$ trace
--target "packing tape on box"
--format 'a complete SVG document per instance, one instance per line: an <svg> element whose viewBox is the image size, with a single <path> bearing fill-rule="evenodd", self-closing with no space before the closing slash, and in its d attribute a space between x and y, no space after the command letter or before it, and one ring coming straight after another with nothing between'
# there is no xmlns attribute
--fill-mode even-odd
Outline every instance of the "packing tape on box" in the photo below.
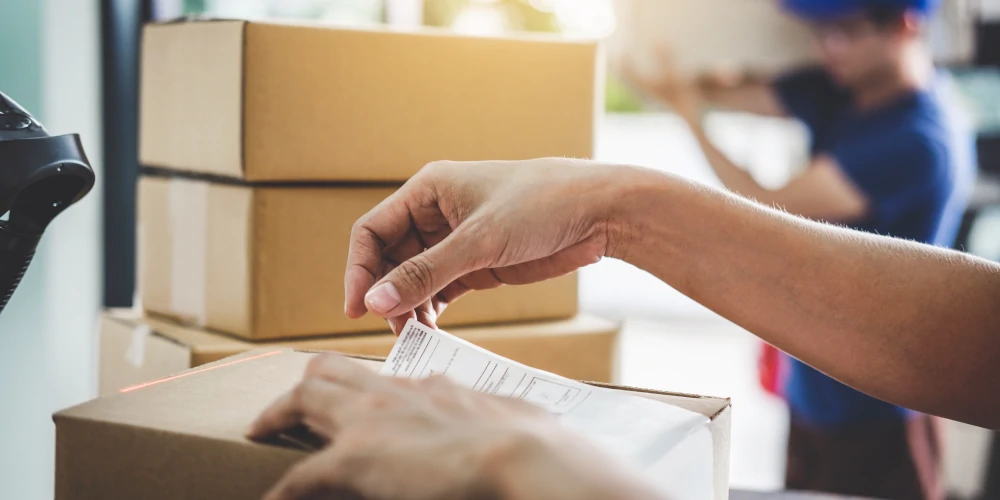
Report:
<svg viewBox="0 0 1000 500"><path fill-rule="evenodd" d="M174 178L169 180L169 204L171 244L171 309L184 319L193 321L204 327L206 320L206 299L208 208L209 183Z"/></svg>
<svg viewBox="0 0 1000 500"><path fill-rule="evenodd" d="M136 368L140 368L144 365L145 359L145 349L148 337L153 333L148 325L141 324L134 327L131 333L131 339L125 353L125 359L128 364Z"/></svg>

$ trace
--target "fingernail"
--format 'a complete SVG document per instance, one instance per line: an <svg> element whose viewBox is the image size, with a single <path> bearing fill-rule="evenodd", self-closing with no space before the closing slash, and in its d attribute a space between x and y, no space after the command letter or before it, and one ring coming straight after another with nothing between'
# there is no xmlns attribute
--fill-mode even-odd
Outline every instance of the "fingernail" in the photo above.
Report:
<svg viewBox="0 0 1000 500"><path fill-rule="evenodd" d="M377 313L385 314L391 311L401 303L401 296L395 286L391 283L387 282L380 285L369 291L365 298L365 302L370 309Z"/></svg>

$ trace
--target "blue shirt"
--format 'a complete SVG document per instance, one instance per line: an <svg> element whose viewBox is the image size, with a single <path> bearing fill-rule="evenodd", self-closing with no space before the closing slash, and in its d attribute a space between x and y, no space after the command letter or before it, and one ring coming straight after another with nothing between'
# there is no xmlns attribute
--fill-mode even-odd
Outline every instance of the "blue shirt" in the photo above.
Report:
<svg viewBox="0 0 1000 500"><path fill-rule="evenodd" d="M879 108L860 112L852 108L850 92L838 87L822 70L809 69L787 75L775 82L776 91L786 110L805 124L811 134L811 154L832 157L846 176L867 198L870 213L863 219L851 224L855 229L949 247L953 244L975 180L976 163L973 135L946 101L942 77L930 89L902 97ZM791 357L785 393L794 420L820 428L838 428L907 417L908 411L857 392Z"/></svg>

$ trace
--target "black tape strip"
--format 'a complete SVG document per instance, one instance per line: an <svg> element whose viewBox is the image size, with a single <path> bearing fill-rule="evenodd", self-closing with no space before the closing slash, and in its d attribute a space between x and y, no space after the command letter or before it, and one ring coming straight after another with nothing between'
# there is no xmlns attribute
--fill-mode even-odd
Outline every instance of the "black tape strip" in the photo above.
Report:
<svg viewBox="0 0 1000 500"><path fill-rule="evenodd" d="M174 170L165 168L144 166L140 168L141 175L149 177L172 178L178 178L210 182L216 184L220 184L250 187L284 187L288 188L347 187L359 188L368 187L377 188L381 187L394 188L400 187L403 183L393 182L362 182L340 181L249 181L242 179L206 173Z"/></svg>

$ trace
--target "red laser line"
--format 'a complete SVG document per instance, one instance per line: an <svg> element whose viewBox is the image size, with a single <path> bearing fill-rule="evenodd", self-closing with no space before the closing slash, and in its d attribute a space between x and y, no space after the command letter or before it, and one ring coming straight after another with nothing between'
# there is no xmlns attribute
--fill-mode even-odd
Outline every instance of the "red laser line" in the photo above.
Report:
<svg viewBox="0 0 1000 500"><path fill-rule="evenodd" d="M148 382L120 389L120 393L125 393L155 385L188 376L232 365L265 357L283 353L283 349L264 353L246 358L235 360L218 365L206 367Z"/></svg>

